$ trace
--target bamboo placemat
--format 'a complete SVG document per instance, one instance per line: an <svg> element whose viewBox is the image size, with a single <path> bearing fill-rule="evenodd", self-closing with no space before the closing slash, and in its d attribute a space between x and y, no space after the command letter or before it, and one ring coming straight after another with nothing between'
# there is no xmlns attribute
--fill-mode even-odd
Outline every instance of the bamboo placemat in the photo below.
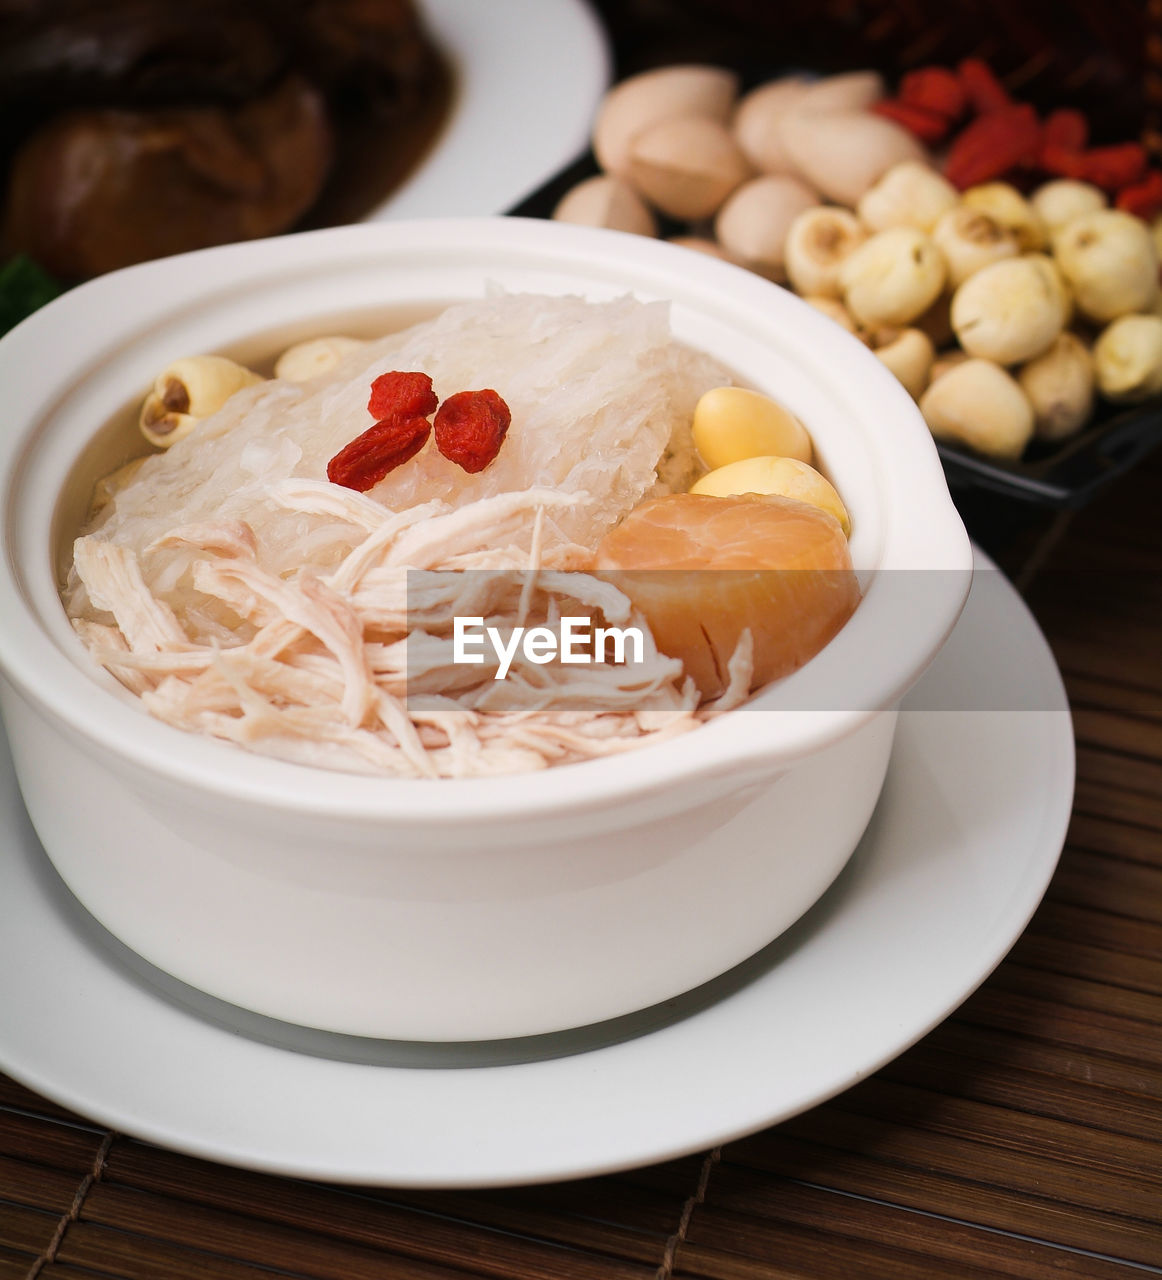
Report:
<svg viewBox="0 0 1162 1280"><path fill-rule="evenodd" d="M101 1130L0 1077L0 1280L255 1280L272 1275L320 1280L442 1279L469 1276L611 1280L651 1277L949 1280L1047 1276L1127 1280L1162 1271L1162 549L1155 534L1162 491L1162 455L1156 455L1093 507L1074 518L1026 591L1061 663L1074 708L1079 773L1074 817L1062 863L1030 927L997 972L944 1024L880 1073L822 1107L745 1140L694 1157L625 1174L543 1187L488 1192L428 1193L330 1187L219 1167Z"/></svg>

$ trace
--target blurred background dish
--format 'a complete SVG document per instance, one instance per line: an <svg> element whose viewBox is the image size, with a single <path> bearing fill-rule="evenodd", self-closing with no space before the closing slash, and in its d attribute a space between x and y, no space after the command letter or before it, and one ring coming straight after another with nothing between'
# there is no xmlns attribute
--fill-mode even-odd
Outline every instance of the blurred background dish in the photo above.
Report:
<svg viewBox="0 0 1162 1280"><path fill-rule="evenodd" d="M834 202L852 227L858 191L836 188L836 164L821 159L820 138L792 156L777 120L798 80L831 77L870 98L870 117L851 113L825 136L856 167L874 165L866 145L852 145L852 130L904 153L922 143L926 162L954 183L965 205L1005 226L997 198L1043 210L1050 231L1040 251L1051 254L1066 211L1040 203L1056 187L1085 192L1108 232L1117 218L1140 220L1137 241L1162 234L1162 9L1133 0L1116 0L1100 9L1072 0L1064 8L1038 0L989 4L840 0L767 6L744 0L595 0L615 41L618 86L598 115L594 147L513 212L592 222L674 239L741 263L797 289L864 338L919 400L930 384L967 358L947 310L958 281L904 331L849 314L846 297L784 261L793 220L834 216ZM1010 546L1033 546L1130 471L1162 441L1162 400L1147 378L1127 394L1120 369L1129 337L1162 335L1155 287L1124 306L1142 314L1120 322L1113 311L1093 313L1079 283L1079 310L1051 352L1029 359L1015 353L972 351L999 364L984 371L1003 387L1029 438L1006 443L1002 416L976 408L977 440L951 429L934 398L929 406L948 483L973 535L1004 561ZM726 186L695 214L670 203L659 147L681 171L707 178L711 143L729 149L728 131L760 176L749 178L725 159ZM883 200L912 165L900 163L886 175L860 235L883 231L893 219ZM635 117L641 127L632 159L609 148ZM934 356L925 373L905 358L905 342ZM719 120L723 128L703 126L696 148L685 115ZM827 201L821 214L803 208L811 198ZM1137 281L1146 287L1153 272L1143 262ZM1018 125L1030 136L1017 156ZM1013 229L1019 253L1033 250ZM696 69L703 83L678 83ZM956 89L960 103L932 91ZM708 76L728 86L720 94Z"/></svg>
<svg viewBox="0 0 1162 1280"><path fill-rule="evenodd" d="M160 0L0 0L0 160L5 176L0 251L7 260L25 256L57 283L68 284L152 258L216 244L368 218L502 212L580 148L610 68L605 38L595 16L581 0L500 0L485 7L463 0L218 0L182 8Z"/></svg>
<svg viewBox="0 0 1162 1280"><path fill-rule="evenodd" d="M1160 15L1142 0L1025 0L781 0L776 5L764 0L595 0L617 50L618 79L649 68L680 62L723 63L756 73L777 66L809 67L822 74L874 67L890 79L927 64L955 62L967 57L985 58L1020 96L1043 106L1069 106L1085 110L1102 136L1123 137L1145 131L1157 140L1162 106L1156 83L1162 71L1155 31Z"/></svg>

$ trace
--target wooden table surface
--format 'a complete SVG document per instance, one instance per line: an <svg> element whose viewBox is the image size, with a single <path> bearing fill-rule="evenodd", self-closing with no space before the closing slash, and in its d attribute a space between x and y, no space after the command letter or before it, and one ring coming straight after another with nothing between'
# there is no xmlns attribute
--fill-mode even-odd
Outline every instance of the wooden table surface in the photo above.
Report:
<svg viewBox="0 0 1162 1280"><path fill-rule="evenodd" d="M881 1072L825 1105L744 1140L690 1158L614 1176L533 1188L483 1192L429 1193L330 1187L217 1166L105 1131L0 1077L0 1280L252 1280L272 1276L335 1280L461 1277L711 1277L715 1280L888 1278L1085 1277L1089 1280L1131 1280L1162 1271L1162 541L1162 452L1062 528L1036 573L1030 556L1046 539L1013 550L1012 572L1027 571L1026 595L1055 648L1072 700L1079 752L1074 818L1060 868L1028 930L993 976L945 1023Z"/></svg>

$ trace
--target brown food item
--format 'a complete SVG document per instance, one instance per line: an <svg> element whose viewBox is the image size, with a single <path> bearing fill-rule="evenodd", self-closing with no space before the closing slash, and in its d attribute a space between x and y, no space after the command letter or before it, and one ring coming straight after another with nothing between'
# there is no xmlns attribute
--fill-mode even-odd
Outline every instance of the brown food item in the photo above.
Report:
<svg viewBox="0 0 1162 1280"><path fill-rule="evenodd" d="M0 103L30 112L45 108L55 111L82 106L178 104L192 100L238 102L258 93L280 74L288 59L284 42L257 5L240 0L201 0L180 5L171 0L0 0Z"/></svg>
<svg viewBox="0 0 1162 1280"><path fill-rule="evenodd" d="M8 188L0 214L0 255L25 249L66 282L158 255L291 229L309 209L313 226L360 218L404 178L436 135L450 97L445 68L429 42L415 0L203 0L183 6L172 0L0 0L0 185Z"/></svg>
<svg viewBox="0 0 1162 1280"><path fill-rule="evenodd" d="M292 60L308 77L345 101L355 99L378 108L412 107L431 81L433 56L412 0L301 0L286 6L279 0L266 0L274 23L286 23Z"/></svg>
<svg viewBox="0 0 1162 1280"><path fill-rule="evenodd" d="M264 91L290 67L327 90L360 91L367 97L401 101L427 81L429 48L413 0L202 0L186 5L171 0L0 0L0 105L28 110L105 106L147 106L244 101Z"/></svg>
<svg viewBox="0 0 1162 1280"><path fill-rule="evenodd" d="M142 113L108 109L66 114L41 129L18 153L12 166L3 236L4 250L27 253L53 274L72 281L131 264L195 248L270 235L286 229L312 205L326 177L331 158L331 132L322 95L304 80L292 75L271 92L241 107L162 108Z"/></svg>
<svg viewBox="0 0 1162 1280"><path fill-rule="evenodd" d="M791 673L815 655L841 628L858 604L859 589L840 522L815 506L780 496L675 494L650 500L635 508L597 547L595 569L622 589L644 614L660 651L681 660L705 699L716 697L728 687L728 664L745 630L750 629L754 647L752 690Z"/></svg>

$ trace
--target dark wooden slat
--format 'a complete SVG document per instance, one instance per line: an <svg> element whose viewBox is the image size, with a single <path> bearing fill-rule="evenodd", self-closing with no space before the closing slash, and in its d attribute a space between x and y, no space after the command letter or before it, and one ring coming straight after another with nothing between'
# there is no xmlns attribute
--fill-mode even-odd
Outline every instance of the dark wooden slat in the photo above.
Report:
<svg viewBox="0 0 1162 1280"><path fill-rule="evenodd" d="M97 1271L84 1266L84 1268L53 1263L43 1267L36 1280L107 1280L110 1273L106 1271ZM169 1280L169 1273L159 1273L154 1274L159 1277L164 1275L165 1280ZM265 1272L261 1274L265 1277L272 1273ZM28 1280L25 1276L21 1280Z"/></svg>
<svg viewBox="0 0 1162 1280"><path fill-rule="evenodd" d="M1108 517L1108 513L1092 506L1072 520L1067 537L1058 542L1030 596L1038 600L1047 594L1061 600L1075 612L1084 614L1088 607L1109 598L1121 607L1131 607L1138 597L1152 597L1157 591L1158 554L1155 542L1143 528L1142 511L1133 524ZM1106 620L1104 613L1098 613L1092 618L1098 626ZM1132 481L1123 485L1120 495L1133 490Z"/></svg>
<svg viewBox="0 0 1162 1280"><path fill-rule="evenodd" d="M85 1121L74 1113L62 1107L27 1088L0 1072L0 1110L10 1107L96 1129L98 1127Z"/></svg>
<svg viewBox="0 0 1162 1280"><path fill-rule="evenodd" d="M1162 763L1137 759L1079 742L1077 749L1077 775L1092 785L1108 787L1112 790L1135 792L1154 799L1162 793Z"/></svg>
<svg viewBox="0 0 1162 1280"><path fill-rule="evenodd" d="M649 1235L623 1227L617 1220L624 1216L631 1190L622 1183L611 1184L599 1203L581 1193L573 1200L567 1193L555 1201L522 1190L488 1195L474 1195L467 1193L401 1193L392 1197L400 1203L485 1228L497 1229L535 1239L657 1266L661 1264L666 1242L679 1221L682 1204L672 1206Z"/></svg>
<svg viewBox="0 0 1162 1280"><path fill-rule="evenodd" d="M782 1258L788 1227L807 1229L874 1247L885 1247L924 1258L928 1275L945 1275L949 1265L984 1269L989 1275L1018 1277L1051 1273L1062 1280L1141 1280L1142 1273L1135 1268L1085 1257L1042 1243L986 1231L973 1226L774 1177L722 1163L715 1169L705 1204L696 1208L687 1239L702 1245L729 1252L746 1252L758 1259Z"/></svg>
<svg viewBox="0 0 1162 1280"><path fill-rule="evenodd" d="M1094 539L1084 546L1071 543L1069 565L1045 565L1026 589L1026 597L1040 622L1056 635L1064 623L1092 640L1101 640L1107 649L1130 647L1140 634L1149 634L1161 602L1156 549L1120 536ZM1116 571L1111 573L1107 560L1117 558L1120 562Z"/></svg>
<svg viewBox="0 0 1162 1280"><path fill-rule="evenodd" d="M74 1174L23 1161L0 1157L0 1199L31 1207L62 1213L66 1212L71 1205L82 1178Z"/></svg>
<svg viewBox="0 0 1162 1280"><path fill-rule="evenodd" d="M1110 787L1080 775L1076 782L1074 802L1075 821L1078 814L1143 829L1149 835L1162 834L1162 795L1153 795Z"/></svg>
<svg viewBox="0 0 1162 1280"><path fill-rule="evenodd" d="M1082 1081L968 1057L924 1043L885 1068L877 1077L994 1105L1073 1122L1162 1143L1162 1110L1156 1102Z"/></svg>
<svg viewBox="0 0 1162 1280"><path fill-rule="evenodd" d="M1156 652L1156 628L1152 629L1149 622L1151 612L1157 612L1154 605L1129 607L1112 599L1108 601L1110 617L1099 621L1082 616L1075 606L1063 601L1039 603L1036 612L1068 687L1070 681L1103 682L1126 689L1138 689L1149 699L1162 692L1162 679L1159 675ZM1105 609L1107 604L1094 605Z"/></svg>
<svg viewBox="0 0 1162 1280"><path fill-rule="evenodd" d="M24 1251L37 1256L48 1246L60 1222L60 1214L4 1202L0 1202L0 1246L11 1250Z"/></svg>
<svg viewBox="0 0 1162 1280"><path fill-rule="evenodd" d="M694 1192L700 1180L705 1152L692 1155L654 1165L628 1170L618 1175L620 1181L658 1193L681 1197L682 1201Z"/></svg>
<svg viewBox="0 0 1162 1280"><path fill-rule="evenodd" d="M0 1155L26 1160L56 1168L87 1173L92 1167L103 1138L100 1132L49 1119L8 1112L3 1114L0 1126Z"/></svg>
<svg viewBox="0 0 1162 1280"><path fill-rule="evenodd" d="M1148 617L1136 616L1122 602L1108 597L1102 609L1108 616L1096 617L1076 601L1060 597L1049 598L1054 589L1059 591L1066 585L1063 579L1052 580L1043 577L1031 594L1035 614L1049 639L1060 666L1066 673L1156 691L1161 687L1156 656L1156 626L1152 629Z"/></svg>
<svg viewBox="0 0 1162 1280"><path fill-rule="evenodd" d="M1155 995L1029 967L1010 961L996 971L989 989L1008 991L1040 1000L1054 1002L1075 1010L1085 1010L1135 1020L1155 1029L1162 1026L1162 996Z"/></svg>
<svg viewBox="0 0 1162 1280"><path fill-rule="evenodd" d="M289 1268L275 1269L106 1228L80 1222L69 1225L56 1256L63 1265L46 1268L37 1280L64 1280L62 1273L78 1275L77 1267L86 1275L112 1276L120 1280L270 1280L271 1276L291 1277L295 1280L311 1280L310 1273ZM401 1280L409 1273L391 1268L391 1260L385 1258L379 1275L386 1280ZM464 1280L445 1273L437 1274L416 1270L416 1280ZM365 1280L366 1274L352 1269L351 1280Z"/></svg>
<svg viewBox="0 0 1162 1280"><path fill-rule="evenodd" d="M873 1077L841 1095L830 1104L832 1110L855 1113L871 1120L877 1127L887 1122L896 1127L990 1146L1023 1157L1028 1153L1100 1175L1100 1179L1123 1176L1146 1189L1153 1187L1158 1214L1162 1216L1162 1145L1140 1137L1114 1133L1052 1118ZM1043 1183L1036 1189L1054 1195L1052 1187Z"/></svg>
<svg viewBox="0 0 1162 1280"><path fill-rule="evenodd" d="M1127 714L1142 719L1162 722L1162 691L1124 684L1119 681L1066 672L1065 684L1072 705Z"/></svg>
<svg viewBox="0 0 1162 1280"><path fill-rule="evenodd" d="M1015 944L1008 962L1101 983L1162 997L1162 966L1157 961L1055 937L1027 931Z"/></svg>
<svg viewBox="0 0 1162 1280"><path fill-rule="evenodd" d="M1083 1082L1155 1101L1162 1100L1162 1070L1139 1063L1125 1062L1110 1056L1078 1050L1075 1046L1044 1041L1004 1029L963 1023L953 1017L931 1033L927 1042L970 1059L982 1059L1002 1069L1010 1066L1045 1073L1075 1082Z"/></svg>
<svg viewBox="0 0 1162 1280"><path fill-rule="evenodd" d="M889 1118L839 1110L836 1106L825 1106L786 1122L781 1128L786 1137L847 1153L856 1153L893 1165L969 1179L986 1179L993 1188L1055 1201L1099 1214L1112 1210L1154 1225L1160 1262L1162 1252L1162 1197L1158 1175L1141 1177L1103 1168L1100 1178L1094 1178L1083 1160L1064 1164L1057 1149L1034 1145L1031 1149L1019 1144L1004 1149L993 1141L978 1142L959 1133L893 1123ZM937 1105L953 1106L957 1100L936 1098ZM1009 1113L1015 1126L1023 1119L1016 1113ZM983 1113L985 1108L969 1103L963 1105ZM1040 1121L1041 1129L1057 1122Z"/></svg>
<svg viewBox="0 0 1162 1280"><path fill-rule="evenodd" d="M1079 707L1073 709L1074 730L1078 742L1155 763L1162 761L1162 726L1152 721L1108 710Z"/></svg>
<svg viewBox="0 0 1162 1280"><path fill-rule="evenodd" d="M1115 645L1095 643L1093 636L1076 634L1077 623L1068 604L1055 602L1051 604L1039 604L1036 612L1049 637L1055 657L1067 679L1094 680L1131 689L1138 688L1150 696L1162 691L1162 677L1150 661L1151 639L1148 635ZM1133 656L1127 664L1127 651Z"/></svg>
<svg viewBox="0 0 1162 1280"><path fill-rule="evenodd" d="M996 984L989 984L969 998L954 1017L961 1023L1014 1031L1049 1042L1115 1056L1125 1061L1141 1063L1155 1070L1162 1068L1162 1039L1155 1028L1140 1022L1094 1011L1068 1008L1051 1001L1003 990Z"/></svg>
<svg viewBox="0 0 1162 1280"><path fill-rule="evenodd" d="M492 1193L430 1193L340 1189L283 1180L216 1166L137 1143L120 1144L107 1162L103 1183L124 1185L212 1207L247 1210L256 1217L293 1226L313 1227L325 1220L329 1232L376 1243L395 1215L402 1231L413 1230L419 1212L599 1253L659 1266L665 1243L679 1219L684 1196L659 1195L610 1179L543 1189L534 1188Z"/></svg>
<svg viewBox="0 0 1162 1280"><path fill-rule="evenodd" d="M0 1280L27 1280L30 1270L35 1260L34 1255L0 1247Z"/></svg>
<svg viewBox="0 0 1162 1280"><path fill-rule="evenodd" d="M1131 828L1137 836L1136 842L1126 842L1129 846L1145 854L1150 843L1156 845L1160 865L1154 866L1076 847L1069 848L1061 861L1048 891L1051 900L1162 925L1162 836L1146 836Z"/></svg>
<svg viewBox="0 0 1162 1280"><path fill-rule="evenodd" d="M1035 614L1054 642L1063 636L1082 642L1092 655L1102 649L1125 656L1122 681L1154 689L1157 677L1156 662L1150 662L1149 645L1159 607L1157 570L1148 563L1149 552L1108 542L1102 547L1093 546L1095 570L1099 555L1123 555L1137 562L1133 571L1099 583L1094 574L1071 573L1035 585L1029 596L1036 599ZM1071 595L1071 587L1085 586Z"/></svg>
<svg viewBox="0 0 1162 1280"><path fill-rule="evenodd" d="M110 1273L106 1271L97 1271L87 1267L83 1268L53 1263L44 1267L37 1276L37 1280L107 1280ZM170 1280L170 1273L156 1272L155 1276L159 1277L164 1276L166 1280ZM273 1273L263 1272L264 1277L268 1276ZM123 1273L117 1272L118 1277ZM21 1280L28 1280L25 1276Z"/></svg>
<svg viewBox="0 0 1162 1280"><path fill-rule="evenodd" d="M226 1212L102 1182L93 1186L84 1203L82 1220L269 1265L299 1269L320 1280L344 1280L364 1274L374 1276L377 1257L393 1252L440 1269L462 1268L483 1276L509 1276L515 1273L532 1280L558 1276L565 1267L576 1280L642 1280L653 1275L657 1268L564 1249L423 1215L350 1198L345 1219L337 1225L330 1216L335 1199L318 1212L313 1231L259 1219L243 1212ZM335 1238L341 1226L343 1239Z"/></svg>
<svg viewBox="0 0 1162 1280"><path fill-rule="evenodd" d="M1148 1265L1162 1265L1162 1235L1156 1223L1139 1221L1107 1210L1100 1211L995 1184L996 1160L971 1168L958 1161L956 1167L962 1176L975 1171L981 1180L947 1173L928 1164L920 1168L791 1137L782 1126L725 1148L724 1159L773 1172L792 1179L972 1223Z"/></svg>
<svg viewBox="0 0 1162 1280"><path fill-rule="evenodd" d="M739 1217L724 1222L717 1217L675 1251L676 1275L721 1280L759 1280L773 1275L804 1280L913 1280L933 1280L932 1259L878 1243L850 1241L835 1234L782 1224L776 1229ZM939 1271L941 1280L993 1280L994 1271L944 1260ZM772 1259L777 1259L778 1271L772 1272Z"/></svg>
<svg viewBox="0 0 1162 1280"><path fill-rule="evenodd" d="M1108 860L1142 866L1152 871L1162 867L1162 833L1110 817L1075 811L1068 834L1068 858L1077 853L1106 855Z"/></svg>
<svg viewBox="0 0 1162 1280"><path fill-rule="evenodd" d="M1151 528L1156 511L1156 489L1153 505L1114 511L1107 505L1091 508L1071 530L1071 537L1061 547L1062 586L1067 599L1081 597L1082 607L1107 587L1131 596L1154 591L1158 569L1158 549ZM1127 479L1115 492L1117 497L1146 503L1151 500L1140 484L1146 477L1140 473ZM1076 574L1085 573L1086 591L1079 594Z"/></svg>
<svg viewBox="0 0 1162 1280"><path fill-rule="evenodd" d="M1134 918L1156 921L1157 910L1162 904L1162 835L1132 825L1128 829L1137 840L1137 848L1159 855L1159 865L1154 865L1152 859L1127 859L1117 850L1095 849L1074 841L1068 841L1054 879L1068 880L1070 892L1083 900L1080 904ZM1102 894L1109 895L1109 905L1096 899Z"/></svg>
<svg viewBox="0 0 1162 1280"><path fill-rule="evenodd" d="M1038 909L1030 925L1034 931L1130 954L1134 954L1156 962L1162 959L1162 925L1129 919L1108 913L1047 899Z"/></svg>
<svg viewBox="0 0 1162 1280"><path fill-rule="evenodd" d="M650 1236L666 1238L673 1232L685 1201L697 1189L702 1159L691 1160L671 1182L647 1180L634 1172L566 1182L491 1191L461 1192L389 1190L378 1193L389 1199L443 1213L462 1214L466 1220L493 1220L493 1214L534 1213L550 1218L563 1214L613 1225ZM639 1172L662 1172L661 1165Z"/></svg>

